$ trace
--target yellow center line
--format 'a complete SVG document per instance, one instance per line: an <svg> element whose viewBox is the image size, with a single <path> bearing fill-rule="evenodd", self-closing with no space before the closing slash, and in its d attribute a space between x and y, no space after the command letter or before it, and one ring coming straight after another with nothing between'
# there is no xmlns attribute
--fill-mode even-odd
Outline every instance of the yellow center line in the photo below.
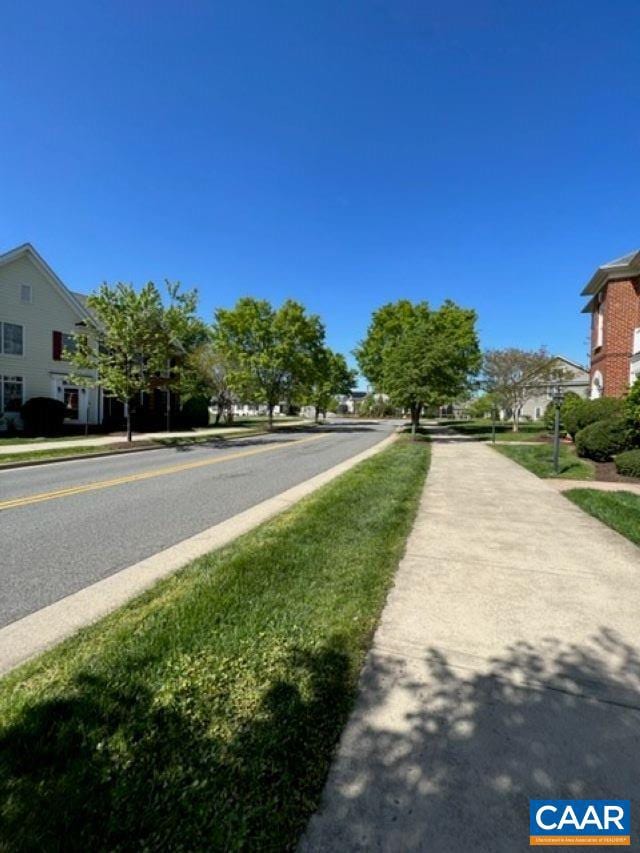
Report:
<svg viewBox="0 0 640 853"><path fill-rule="evenodd" d="M127 475L111 479L61 489L8 500L0 502L0 510L19 507L107 488L115 486L144 480L221 463L306 443L327 437L323 434L239 452L204 460L168 466L134 474Z"/></svg>

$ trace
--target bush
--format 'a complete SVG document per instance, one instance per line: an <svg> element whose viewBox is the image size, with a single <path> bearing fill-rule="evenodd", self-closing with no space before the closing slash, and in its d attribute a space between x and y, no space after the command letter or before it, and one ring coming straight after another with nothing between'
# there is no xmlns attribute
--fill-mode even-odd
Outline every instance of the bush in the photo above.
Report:
<svg viewBox="0 0 640 853"><path fill-rule="evenodd" d="M575 436L575 444L578 455L597 461L608 461L616 454L628 448L630 444L630 433L626 418L618 416L590 424L577 432Z"/></svg>
<svg viewBox="0 0 640 853"><path fill-rule="evenodd" d="M615 458L615 464L617 472L622 475L640 478L640 448L636 448L618 454Z"/></svg>
<svg viewBox="0 0 640 853"><path fill-rule="evenodd" d="M183 405L181 411L181 425L185 428L205 427L209 425L210 414L209 411L209 398L203 395L196 395L188 399Z"/></svg>
<svg viewBox="0 0 640 853"><path fill-rule="evenodd" d="M563 412L564 427L569 434L575 438L578 432L591 424L624 414L624 401L616 398L604 397L592 400L578 399L570 402Z"/></svg>
<svg viewBox="0 0 640 853"><path fill-rule="evenodd" d="M34 436L52 436L61 432L66 413L65 403L59 400L47 397L33 397L26 401L21 408L20 412L24 427L25 433Z"/></svg>

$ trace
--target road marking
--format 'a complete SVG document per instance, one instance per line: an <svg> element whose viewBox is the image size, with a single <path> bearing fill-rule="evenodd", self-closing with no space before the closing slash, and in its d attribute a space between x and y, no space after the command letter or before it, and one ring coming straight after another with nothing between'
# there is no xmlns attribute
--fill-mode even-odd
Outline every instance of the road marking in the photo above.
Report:
<svg viewBox="0 0 640 853"><path fill-rule="evenodd" d="M29 505L60 498L84 493L180 472L187 470L204 467L229 461L310 442L326 437L326 433L309 437L239 452L214 458L164 467L102 481L95 482L8 500L0 502L0 511Z"/></svg>

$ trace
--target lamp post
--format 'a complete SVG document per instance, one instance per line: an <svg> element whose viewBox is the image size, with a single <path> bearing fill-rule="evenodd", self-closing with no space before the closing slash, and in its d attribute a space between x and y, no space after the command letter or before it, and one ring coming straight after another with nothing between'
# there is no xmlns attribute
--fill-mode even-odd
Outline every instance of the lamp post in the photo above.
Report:
<svg viewBox="0 0 640 853"><path fill-rule="evenodd" d="M551 394L555 412L554 423L554 438L553 461L554 472L557 476L559 473L560 432L560 412L564 397L564 389L558 384L552 388Z"/></svg>
<svg viewBox="0 0 640 853"><path fill-rule="evenodd" d="M491 409L492 431L492 444L496 445L495 444L496 436L496 421L498 414L496 405L492 405Z"/></svg>

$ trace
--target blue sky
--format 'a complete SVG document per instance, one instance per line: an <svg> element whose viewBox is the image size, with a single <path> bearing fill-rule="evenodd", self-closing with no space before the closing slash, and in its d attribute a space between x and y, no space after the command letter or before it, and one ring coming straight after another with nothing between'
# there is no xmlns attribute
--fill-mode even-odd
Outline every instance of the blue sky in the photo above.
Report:
<svg viewBox="0 0 640 853"><path fill-rule="evenodd" d="M578 292L597 265L640 246L637 188L640 157L640 6L637 0L593 3L588 0L455 0L435 3L422 0L210 2L92 1L29 4L3 3L0 47L0 251L31 241L72 289L88 292L102 281L177 279L200 290L203 317L249 293L278 302L291 295L325 319L330 345L347 353L364 333L373 308L402 296L438 303L447 297L476 308L484 347L543 345L584 362L587 330Z"/></svg>

